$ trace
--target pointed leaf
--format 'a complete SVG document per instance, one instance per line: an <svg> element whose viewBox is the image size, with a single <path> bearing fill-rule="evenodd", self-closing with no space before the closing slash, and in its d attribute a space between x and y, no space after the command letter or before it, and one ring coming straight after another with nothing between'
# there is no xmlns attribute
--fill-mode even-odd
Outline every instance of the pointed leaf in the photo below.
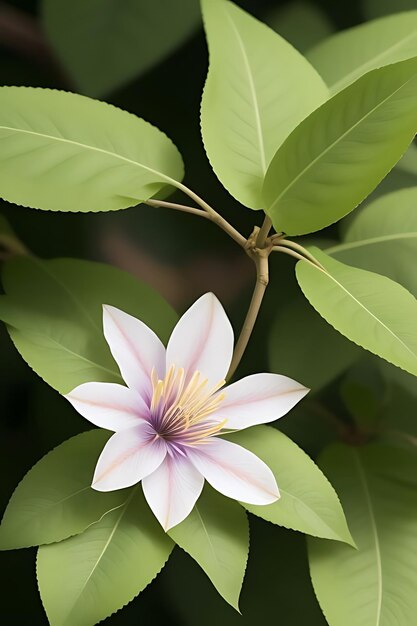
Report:
<svg viewBox="0 0 417 626"><path fill-rule="evenodd" d="M270 505L252 505L241 503L247 510L273 523L316 536L348 542L351 540L341 505L335 492L326 478L310 458L294 443L282 433L275 429L267 426L259 426L228 435L227 438L253 452L267 464L275 475L282 498Z"/></svg>
<svg viewBox="0 0 417 626"><path fill-rule="evenodd" d="M201 122L204 145L214 171L227 190L243 204L254 209L262 208L261 189L265 173L272 158L278 147L299 122L327 98L327 89L318 74L296 50L276 33L232 3L226 0L202 0L204 20L210 55L209 71L203 95L201 111Z"/></svg>
<svg viewBox="0 0 417 626"><path fill-rule="evenodd" d="M312 312L310 307L301 294L295 300L278 311L274 321L269 339L269 350L271 370L302 382L314 392L318 391L336 378L354 363L361 353L360 349L347 340L329 326L321 316Z"/></svg>
<svg viewBox="0 0 417 626"><path fill-rule="evenodd" d="M207 485L190 515L180 524L171 529L168 534L176 543L193 557L202 568L210 579L217 590L228 603L238 610L239 597L245 572L249 546L249 528L245 511L238 503L222 496Z"/></svg>
<svg viewBox="0 0 417 626"><path fill-rule="evenodd" d="M83 531L90 525L110 510L118 507L126 501L128 494L122 491L103 493L92 490L91 484L97 459L110 434L98 429L80 434L68 440L43 457L26 475L15 490L6 509L0 528L0 549L13 549L56 542Z"/></svg>
<svg viewBox="0 0 417 626"><path fill-rule="evenodd" d="M336 95L315 111L296 128L276 153L268 169L263 190L265 206L277 231L283 231L291 235L299 235L319 230L337 221L354 209L377 185L404 153L416 133L417 127L416 109L417 105L417 59L411 59L370 72Z"/></svg>
<svg viewBox="0 0 417 626"><path fill-rule="evenodd" d="M81 383L90 381L121 382L121 377L104 337L102 322L102 304L111 304L139 318L153 329L163 340L167 339L176 319L175 313L162 297L147 286L126 273L103 264L71 259L58 259L47 261L20 257L7 262L3 274L3 283L7 296L0 296L0 318L8 324L11 337L22 356L42 378L61 393L66 393Z"/></svg>
<svg viewBox="0 0 417 626"><path fill-rule="evenodd" d="M403 369L417 376L417 300L402 286L381 275L345 265L333 259L315 248L312 253L323 266L324 270L306 261L300 261L296 268L297 279L304 294L314 308L337 330L357 344Z"/></svg>
<svg viewBox="0 0 417 626"><path fill-rule="evenodd" d="M75 94L52 90L21 87L0 87L0 197L10 202L34 208L58 211L105 211L127 208L146 200L168 184L174 184L183 177L182 157L167 136L147 122L115 107Z"/></svg>
<svg viewBox="0 0 417 626"><path fill-rule="evenodd" d="M414 452L376 444L360 448L350 448L342 444L335 444L323 453L320 465L334 483L347 513L349 525L358 550L336 542L326 542L309 538L309 550L310 570L315 591L329 624L333 626L372 626L410 625L414 622L417 609L417 596L415 592L415 574L417 566L417 519L416 494L417 458Z"/></svg>
<svg viewBox="0 0 417 626"><path fill-rule="evenodd" d="M172 541L162 530L145 503L142 493L135 488L124 506L110 513L83 533L56 544L41 546L38 552L37 571L40 594L51 626L92 626L112 614L129 602L152 581L166 563L173 546Z"/></svg>
<svg viewBox="0 0 417 626"><path fill-rule="evenodd" d="M171 0L126 0L121 7L119 0L70 0L43 0L43 22L47 35L63 64L75 79L77 85L83 92L96 97L118 88L151 68L172 52L192 33L199 23L200 15L198 0L181 0L180 8Z"/></svg>
<svg viewBox="0 0 417 626"><path fill-rule="evenodd" d="M326 253L343 262L357 266L364 269L385 275L405 286L417 298L417 272L411 271L417 257L417 187L412 187L390 193L379 198L365 207L355 215L345 231L343 243L326 249Z"/></svg>
<svg viewBox="0 0 417 626"><path fill-rule="evenodd" d="M320 43L307 54L308 58L324 79L332 93L336 93L350 84L366 73L374 69L411 58L417 56L417 11L411 11L391 15L339 32Z"/></svg>
<svg viewBox="0 0 417 626"><path fill-rule="evenodd" d="M334 28L327 16L319 7L308 0L294 0L289 4L276 7L266 16L266 23L299 50L303 53L323 39L330 36L334 30Z"/></svg>

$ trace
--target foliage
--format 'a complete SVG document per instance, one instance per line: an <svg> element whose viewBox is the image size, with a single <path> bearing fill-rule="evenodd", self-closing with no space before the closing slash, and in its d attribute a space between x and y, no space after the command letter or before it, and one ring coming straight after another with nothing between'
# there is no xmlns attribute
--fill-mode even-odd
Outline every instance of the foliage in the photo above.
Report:
<svg viewBox="0 0 417 626"><path fill-rule="evenodd" d="M275 592L286 609L282 623L325 623L308 585L305 551L295 531L307 535L310 580L329 626L412 625L416 609L416 469L417 283L415 265L417 246L417 157L413 139L417 132L417 12L404 0L392 16L382 3L364 0L363 11L372 20L334 34L332 21L311 3L299 2L264 15L271 28L229 0L175 2L91 2L44 0L41 12L46 36L65 71L47 86L0 87L0 193L6 215L0 215L1 294L0 316L15 347L32 371L25 371L4 337L0 340L11 366L1 366L2 385L12 390L16 376L32 390L26 445L11 447L19 451L3 471L9 492L20 477L0 524L0 550L38 546L37 577L41 599L51 626L90 626L111 616L108 623L144 622L147 610L170 623L237 623L233 609L276 622ZM103 333L102 306L110 304L137 318L166 343L178 317L168 301L183 307L189 296L174 299L172 289L182 280L184 294L193 275L199 292L206 290L204 268L217 262L234 323L241 326L226 380L240 367L252 373L266 367L312 388L308 397L287 416L271 426L243 426L220 432L226 449L237 443L266 465L282 496L270 504L237 503L206 484L189 516L165 532L152 513L139 485L113 491L99 492L91 484L97 460L110 435L100 428L83 433L61 397L83 383L124 383ZM202 47L200 39L184 44L200 23L201 14L209 52L208 71L201 99L201 146L189 129L191 118L179 85L182 79L195 100L203 82L172 72L169 58L155 73L155 89L135 93L135 85L153 85L150 69L186 44L185 52ZM244 265L224 262L223 242L205 222L217 225L239 252L253 260L257 279L245 320L240 311L246 296L237 302ZM55 257L65 238L89 258L103 257L101 229L110 233L107 258L139 275L97 261ZM203 324L181 339L187 351L203 346L209 331ZM154 410L164 388L154 365L148 410ZM74 434L42 457L57 442L50 436L52 420L57 433ZM239 414L242 421L255 393L247 387ZM17 429L19 406L15 395L7 420ZM183 275L176 258L179 251L196 272ZM114 106L91 99L115 92ZM230 607L207 601L215 589ZM275 590L265 581L264 563L272 569ZM285 602L299 596L306 615ZM158 126L165 128L184 153L187 177L179 150ZM408 175L409 185L399 190L395 177ZM170 221L167 208L190 214ZM205 588L196 566L205 573L214 588ZM135 232L141 245L133 248L126 232ZM247 480L247 470L235 470L234 481ZM224 350L233 333L225 321ZM207 322L209 330L218 323L219 310ZM193 407L185 394L176 408ZM87 223L93 243L82 238ZM200 216L201 228L185 225ZM118 248L118 227L126 230ZM123 109L137 110L153 123ZM201 259L201 250L219 251ZM204 186L216 202L207 203ZM268 388L261 411L267 413ZM71 93L72 83L85 95Z"/></svg>

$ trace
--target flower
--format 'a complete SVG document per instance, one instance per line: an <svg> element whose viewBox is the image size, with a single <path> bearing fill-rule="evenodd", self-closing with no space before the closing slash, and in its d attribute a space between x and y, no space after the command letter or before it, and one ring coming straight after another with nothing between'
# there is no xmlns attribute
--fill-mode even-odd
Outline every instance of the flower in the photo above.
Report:
<svg viewBox="0 0 417 626"><path fill-rule="evenodd" d="M92 382L82 384L65 396L80 414L97 426L113 431L98 460L91 487L99 491L110 491L129 487L141 481L146 500L164 529L169 530L187 517L201 493L205 479L220 493L243 502L260 505L272 503L280 497L274 475L266 464L249 450L220 437L225 430L238 430L262 423L270 422L286 414L309 390L285 376L265 373L252 375L225 387L225 379L232 357L234 340L232 327L221 304L213 294L207 293L195 302L181 318L173 330L166 349L154 332L141 321L112 306L103 305L104 335L127 386L112 383Z"/></svg>

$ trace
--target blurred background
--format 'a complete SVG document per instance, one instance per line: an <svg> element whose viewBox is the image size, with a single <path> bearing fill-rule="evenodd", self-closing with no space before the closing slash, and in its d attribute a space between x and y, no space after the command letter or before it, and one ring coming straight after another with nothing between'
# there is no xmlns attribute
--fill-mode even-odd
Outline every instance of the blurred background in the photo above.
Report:
<svg viewBox="0 0 417 626"><path fill-rule="evenodd" d="M74 91L105 100L144 118L168 134L182 153L186 169L186 182L247 236L261 216L239 205L224 191L211 171L202 146L199 129L199 103L207 69L207 52L197 0L11 0L0 3L0 84L48 87ZM198 296L211 289L223 302L237 331L241 326L255 277L252 264L227 236L210 223L193 216L143 205L119 212L99 214L64 214L33 210L1 202L1 210L27 247L43 258L70 256L110 263L153 285L180 313ZM139 598L104 623L111 625L153 625L162 620L171 625L245 624L279 624L283 626L319 626L325 624L310 585L303 537L251 517L252 550L241 602L242 618L222 601L198 566L178 548L163 572ZM10 342L4 327L0 332L1 510L21 477L47 450L87 427L63 399L28 368ZM409 0L353 0L336 3L332 0L291 1L269 0L240 0L236 3L270 25L303 52L334 31L360 23L366 19L405 8L417 8L417 3ZM271 282L260 318L240 370L242 374L271 369L287 374L278 348L269 360L268 340L273 322L285 296L283 322L290 317L298 299L292 260L280 255L272 260ZM37 591L35 572L35 549L1 554L1 624L48 624ZM324 443L339 435L333 419L334 411L350 422L333 382L327 386L324 398L310 400L289 424L284 417L280 426L314 457ZM415 175L395 169L377 192L415 184ZM334 241L338 232L330 229L324 235ZM314 420L314 430L304 428L307 420ZM372 385L378 390L378 375Z"/></svg>

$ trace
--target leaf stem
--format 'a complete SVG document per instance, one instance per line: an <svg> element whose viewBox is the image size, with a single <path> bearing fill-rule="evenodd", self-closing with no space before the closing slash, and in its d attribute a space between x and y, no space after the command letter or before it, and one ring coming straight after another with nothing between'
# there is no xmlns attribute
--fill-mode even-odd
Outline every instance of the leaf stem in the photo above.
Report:
<svg viewBox="0 0 417 626"><path fill-rule="evenodd" d="M176 187L189 197L207 213L209 219L223 230L237 243L242 247L246 249L247 239L240 233L211 206L193 191L181 183L177 183Z"/></svg>
<svg viewBox="0 0 417 626"><path fill-rule="evenodd" d="M145 204L155 207L160 207L169 208L197 215L209 219L209 214L204 210L189 206L176 203L169 202L161 200L155 200L151 199L147 201L146 200Z"/></svg>
<svg viewBox="0 0 417 626"><path fill-rule="evenodd" d="M229 380L235 372L242 358L249 341L260 309L265 292L269 282L269 263L268 261L269 251L265 250L253 252L253 258L255 262L257 275L254 289L246 317L239 337L235 347L231 364L226 378Z"/></svg>
<svg viewBox="0 0 417 626"><path fill-rule="evenodd" d="M259 248L263 248L265 244L267 238L272 227L272 222L268 215L265 215L265 217L262 225L258 233L256 240L256 247Z"/></svg>

